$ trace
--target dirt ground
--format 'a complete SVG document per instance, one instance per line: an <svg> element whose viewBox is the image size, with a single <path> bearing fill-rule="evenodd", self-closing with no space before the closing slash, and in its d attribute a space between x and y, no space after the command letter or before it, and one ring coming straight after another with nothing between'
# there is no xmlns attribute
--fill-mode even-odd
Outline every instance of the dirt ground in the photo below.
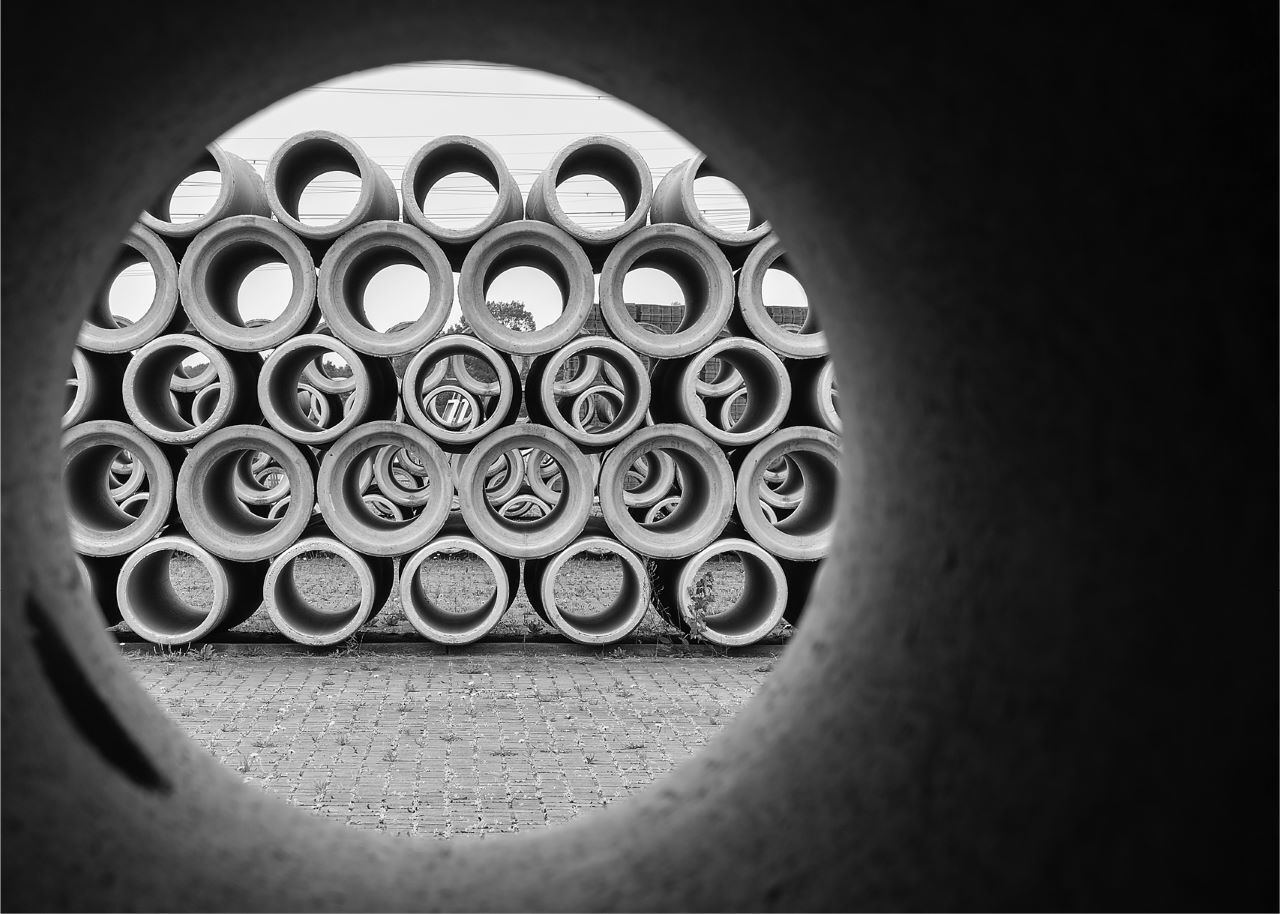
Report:
<svg viewBox="0 0 1280 914"><path fill-rule="evenodd" d="M491 593L492 581L486 567L475 557L437 555L423 567L424 585L434 601L446 609L456 606L460 610L479 604ZM587 613L607 605L617 594L622 578L619 560L582 557L571 560L556 582L556 603ZM303 555L295 567L295 580L307 600L334 611L358 600L357 578L347 565L336 557L320 554ZM522 580L514 602L484 641L541 641L566 639L540 619L529 602ZM206 571L192 558L178 553L170 564L170 577L177 595L194 607L208 607L211 582ZM741 563L734 557L712 562L707 566L713 582L713 603L708 613L731 606L742 593L743 575ZM383 608L362 630L367 634L419 637L404 616L397 585ZM649 642L679 638L679 632L650 607L640 625L627 640ZM249 620L232 630L236 633L276 633L265 607L260 607ZM784 644L789 628L781 623L762 643ZM129 627L123 622L111 630L128 637ZM396 560L397 582L400 563Z"/></svg>

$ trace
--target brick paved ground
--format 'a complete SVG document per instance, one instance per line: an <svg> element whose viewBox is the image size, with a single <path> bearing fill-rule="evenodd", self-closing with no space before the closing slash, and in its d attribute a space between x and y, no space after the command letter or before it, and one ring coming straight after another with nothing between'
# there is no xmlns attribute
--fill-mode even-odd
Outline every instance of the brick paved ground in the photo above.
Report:
<svg viewBox="0 0 1280 914"><path fill-rule="evenodd" d="M162 656L136 646L123 655L146 689L197 742L252 783L296 805L353 825L408 835L444 836L526 830L559 822L643 787L695 752L760 686L781 648L756 648L727 656L654 647L599 650L573 647L513 645L475 654L365 646L358 653L219 649Z"/></svg>

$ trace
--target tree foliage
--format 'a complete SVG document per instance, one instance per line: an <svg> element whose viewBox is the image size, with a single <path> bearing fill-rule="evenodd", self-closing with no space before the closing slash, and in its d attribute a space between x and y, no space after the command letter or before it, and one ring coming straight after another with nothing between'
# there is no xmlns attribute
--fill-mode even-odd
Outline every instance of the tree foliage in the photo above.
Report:
<svg viewBox="0 0 1280 914"><path fill-rule="evenodd" d="M498 321L513 330L525 332L531 331L536 329L535 321L523 302L517 301L506 301L504 302L486 302L488 309ZM472 329L465 316L460 316L459 320L445 329L445 334L462 333L471 333Z"/></svg>

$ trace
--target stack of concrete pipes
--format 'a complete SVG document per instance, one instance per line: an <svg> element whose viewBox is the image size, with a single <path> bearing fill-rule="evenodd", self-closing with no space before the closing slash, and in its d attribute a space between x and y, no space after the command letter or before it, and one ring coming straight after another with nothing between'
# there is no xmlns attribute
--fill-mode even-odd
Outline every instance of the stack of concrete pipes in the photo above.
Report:
<svg viewBox="0 0 1280 914"><path fill-rule="evenodd" d="M147 312L133 322L112 318L105 293L79 335L64 418L64 477L73 544L109 623L124 620L139 636L161 644L187 644L241 623L263 605L282 634L304 644L339 644L369 622L397 586L407 620L428 640L461 645L483 637L513 602L522 566L528 598L543 619L575 642L603 645L629 636L652 602L669 623L723 646L752 644L802 608L833 525L840 425L826 340L816 326L782 328L769 317L761 292L766 269L787 267L784 250L766 222L729 232L710 223L694 201L693 181L712 172L701 155L673 168L656 186L638 151L614 137L592 136L566 146L536 180L526 201L496 150L474 137L444 136L424 146L406 166L399 195L389 176L347 137L317 130L291 138L270 160L264 180L249 163L214 146L191 171L216 170L222 179L215 206L194 221L170 221L167 194L128 233L116 271L146 261L157 279ZM493 277L515 266L534 266L553 278L564 296L562 316L532 331L512 331L485 306ZM380 333L364 313L364 291L377 271L394 264L416 265L430 277L430 297L415 321ZM463 613L438 606L421 582L419 568L439 553L471 553L494 578L491 599ZM467 230L441 226L419 204L442 176L471 172L492 184L499 200L487 218ZM685 295L684 319L672 333L637 322L622 296L628 270L655 267L675 278ZM609 607L559 605L555 585L570 558L583 553L618 555L624 584ZM627 219L611 229L587 230L568 218L555 193L559 182L584 173L610 181L627 205ZM359 601L337 613L311 603L294 582L297 560L324 552L349 564L360 583ZM292 297L274 321L246 323L237 313L236 292L249 271L273 262L292 273ZM319 227L299 219L301 193L316 176L336 169L359 177L359 201L343 220ZM692 587L708 562L731 552L741 557L746 585L735 604L707 616ZM212 577L212 607L192 607L171 586L167 566L176 552L193 557ZM441 335L455 290L473 334ZM606 335L583 330L595 302L594 273ZM349 365L349 378L325 373L324 358ZM179 368L192 360L208 362L194 377Z"/></svg>

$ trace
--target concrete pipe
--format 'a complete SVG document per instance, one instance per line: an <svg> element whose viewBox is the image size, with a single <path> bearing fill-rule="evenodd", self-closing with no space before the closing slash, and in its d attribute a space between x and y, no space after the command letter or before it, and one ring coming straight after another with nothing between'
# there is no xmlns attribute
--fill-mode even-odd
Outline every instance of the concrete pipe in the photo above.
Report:
<svg viewBox="0 0 1280 914"><path fill-rule="evenodd" d="M825 428L839 436L842 432L842 423L838 410L836 375L834 363L827 359L793 359L786 362L792 383L792 401L790 410L784 425L811 425Z"/></svg>
<svg viewBox="0 0 1280 914"><path fill-rule="evenodd" d="M374 516L382 520L399 523L416 516L415 510L400 505L378 492L368 492L361 497L361 501L372 512Z"/></svg>
<svg viewBox="0 0 1280 914"><path fill-rule="evenodd" d="M521 191L501 156L494 147L480 139L458 135L437 137L418 150L409 161L402 173L401 192L404 219L431 237L445 253L453 269L459 270L472 246L489 231L505 223L524 219L525 206ZM445 226L431 219L423 209L423 203L433 187L444 177L460 173L474 174L489 184L498 195L494 207L483 219L465 228Z"/></svg>
<svg viewBox="0 0 1280 914"><path fill-rule="evenodd" d="M186 316L179 307L179 269L173 253L155 232L141 225L133 225L122 241L118 254L105 282L98 293L95 305L80 327L76 345L85 350L106 353L125 353L139 348L159 336L179 331L185 326ZM115 318L111 312L109 294L112 283L125 269L146 263L154 276L155 288L152 300L143 314L131 322Z"/></svg>
<svg viewBox="0 0 1280 914"><path fill-rule="evenodd" d="M756 543L741 537L732 536L719 539L684 560L658 562L654 585L658 605L663 618L681 630L723 647L739 647L753 644L768 635L783 618L788 604L788 579L778 559ZM697 584L702 576L713 572L708 564L734 553L740 558L744 581L739 597L729 606L721 609L714 597L714 577L709 591Z"/></svg>
<svg viewBox="0 0 1280 914"><path fill-rule="evenodd" d="M317 280L312 256L295 234L269 218L251 215L230 217L211 226L195 237L181 262L178 275L180 293L186 313L195 329L216 345L238 351L262 353L315 326L318 316L315 306ZM244 321L238 310L238 292L244 280L254 269L269 264L285 264L293 277L290 298L278 316L270 321Z"/></svg>
<svg viewBox="0 0 1280 914"><path fill-rule="evenodd" d="M187 375L185 367L181 372L176 371L170 381L169 388L173 393L194 395L215 382L217 377L216 369L214 365L206 363L194 375ZM186 329L184 333L192 334L194 327Z"/></svg>
<svg viewBox="0 0 1280 914"><path fill-rule="evenodd" d="M430 389L424 400L425 414L433 425L448 431L466 431L475 427L481 422L483 409L478 397L461 385L449 384L441 384Z"/></svg>
<svg viewBox="0 0 1280 914"><path fill-rule="evenodd" d="M171 518L174 504L174 469L182 457L176 449L157 444L133 426L113 420L95 420L71 427L62 436L63 469L62 476L67 519L72 543L77 552L91 556L113 556L131 552L156 535ZM149 494L148 502L137 517L125 512L117 503L110 488L111 466L121 452L126 450L144 474Z"/></svg>
<svg viewBox="0 0 1280 914"><path fill-rule="evenodd" d="M389 357L411 353L430 342L444 325L449 315L454 295L453 273L444 252L425 232L414 226L392 221L381 220L362 224L343 235L332 245L320 264L318 282L319 309L333 334L356 350L367 355ZM399 265L419 267L430 281L427 301L406 304L422 304L422 315L397 329L384 331L376 330L370 320L365 302L367 288L376 275L385 268Z"/></svg>
<svg viewBox="0 0 1280 914"><path fill-rule="evenodd" d="M496 395L499 391L499 383L495 381L483 381L473 375L467 361L468 357L460 354L456 354L449 357L447 362L438 362L432 373L433 377L437 371L452 373L452 379L465 390L475 396L482 396L487 397ZM443 380L445 376L441 375L439 380Z"/></svg>
<svg viewBox="0 0 1280 914"><path fill-rule="evenodd" d="M117 581L116 596L123 620L135 634L148 641L163 645L187 645L236 626L250 618L262 602L262 583L268 566L266 561L230 562L214 554L179 528L145 544L131 554L124 563ZM202 589L202 595L208 599L208 606L196 605L184 598L174 586L171 563L179 553L199 563L211 581L211 587Z"/></svg>
<svg viewBox="0 0 1280 914"><path fill-rule="evenodd" d="M767 468L761 476L759 491L759 497L766 509L771 508L790 511L798 507L804 497L804 477L798 466L790 456L779 458L784 468L778 473L771 473ZM771 516L766 510L766 518L771 524L777 521L776 514Z"/></svg>
<svg viewBox="0 0 1280 914"><path fill-rule="evenodd" d="M406 366L401 386L401 396L407 418L413 425L426 432L444 449L451 452L466 451L495 430L512 422L519 411L521 396L519 376L512 360L485 343L469 335L455 334L436 339L418 352ZM498 392L484 404L483 419L473 427L462 430L447 428L433 421L424 409L424 402L431 394L433 386L427 382L443 377L438 366L446 363L453 355L477 357L484 360L495 374Z"/></svg>
<svg viewBox="0 0 1280 914"><path fill-rule="evenodd" d="M290 476L267 454L246 449L237 459L232 482L232 490L234 497L245 504L265 506L274 505L290 493Z"/></svg>
<svg viewBox="0 0 1280 914"><path fill-rule="evenodd" d="M638 230L616 245L606 261L600 276L599 293L603 319L614 336L628 347L653 358L666 359L691 355L712 343L724 328L733 308L734 284L731 266L723 253L706 237L693 229L680 225L656 224ZM645 329L627 310L623 283L629 271L643 268L658 269L673 278L681 289L685 304L682 321L676 331L668 334Z"/></svg>
<svg viewBox="0 0 1280 914"><path fill-rule="evenodd" d="M401 507L419 508L427 504L431 497L429 471L421 462L408 463L402 458L407 449L402 446L387 445L379 450L372 463L374 480L382 496Z"/></svg>
<svg viewBox="0 0 1280 914"><path fill-rule="evenodd" d="M737 281L737 294L738 306L732 322L782 356L794 359L810 359L826 357L830 351L826 335L818 328L814 311L810 308L806 321L798 332L780 325L769 315L764 298L763 286L766 273L769 269L779 269L791 274L792 270L779 237L775 234L771 234L754 246L738 274Z"/></svg>
<svg viewBox="0 0 1280 914"><path fill-rule="evenodd" d="M632 516L646 525L653 525L668 515L680 504L680 496L665 496L653 505L646 508L637 507L628 509Z"/></svg>
<svg viewBox="0 0 1280 914"><path fill-rule="evenodd" d="M596 384L601 368L600 360L591 354L565 361L562 374L554 380L553 391L557 397L576 396Z"/></svg>
<svg viewBox="0 0 1280 914"><path fill-rule="evenodd" d="M400 213L399 199L396 187L384 170L367 155L359 145L349 138L327 130L314 130L297 134L278 147L268 163L265 181L267 198L272 211L281 224L297 236L318 259L340 236L365 223L383 220L398 220ZM302 195L312 180L330 171L349 173L360 181L360 194L351 211L338 220L322 225L310 224L301 218L299 208Z"/></svg>
<svg viewBox="0 0 1280 914"><path fill-rule="evenodd" d="M458 493L462 516L475 538L503 555L523 559L543 557L565 547L582 532L592 506L594 482L592 463L568 437L550 427L528 423L500 428L484 439L461 462L458 483ZM486 474L495 458L507 451L524 447L540 449L558 463L564 476L563 492L547 516L528 522L506 520L499 515L486 496Z"/></svg>
<svg viewBox="0 0 1280 914"><path fill-rule="evenodd" d="M551 512L554 500L550 501L532 493L520 493L498 506L497 515L505 520L527 521L538 520L547 517Z"/></svg>
<svg viewBox="0 0 1280 914"><path fill-rule="evenodd" d="M368 555L381 556L403 555L421 547L437 534L449 515L453 490L448 460L437 444L418 428L386 420L364 423L346 434L330 447L321 463L318 481L318 504L334 535L353 548ZM426 467L427 499L416 516L400 523L390 520L375 512L363 499L357 485L359 475L379 448L387 445L413 447Z"/></svg>
<svg viewBox="0 0 1280 914"><path fill-rule="evenodd" d="M278 346L262 366L257 385L258 402L263 416L270 426L297 443L317 446L328 444L362 423L392 418L397 400L397 389L394 373L388 360L361 354L340 340L324 334L307 334L290 339ZM307 366L329 353L337 355L350 367L355 391L345 400L341 416L331 415L328 426L316 424L300 403L298 394Z"/></svg>
<svg viewBox="0 0 1280 914"><path fill-rule="evenodd" d="M191 334L173 334L158 338L143 346L130 360L124 373L122 389L125 409L133 423L151 438L167 444L190 445L225 425L251 422L258 416L255 388L261 363L254 354L223 351L206 340ZM176 371L193 352L205 357L217 380L203 388L192 401L190 419L181 414L171 388ZM201 416L197 418L197 400Z"/></svg>
<svg viewBox="0 0 1280 914"><path fill-rule="evenodd" d="M554 350L566 344L580 332L590 312L594 298L594 278L591 264L579 244L566 232L548 223L522 219L499 226L477 241L465 259L458 282L458 298L462 313L479 339L504 352L514 355L534 356ZM563 300L563 310L555 320L543 327L528 331L514 330L497 320L486 305L489 286L502 272L521 267L537 268L555 281Z"/></svg>
<svg viewBox="0 0 1280 914"><path fill-rule="evenodd" d="M118 502L120 509L132 517L136 518L140 516L149 500L149 492L145 491L139 491Z"/></svg>
<svg viewBox="0 0 1280 914"><path fill-rule="evenodd" d="M528 219L550 223L570 235L582 246L594 269L599 269L616 243L646 224L653 195L653 183L648 164L633 146L615 137L597 135L580 138L565 146L536 178L529 192L526 209ZM622 199L625 211L624 221L610 228L590 229L579 224L565 211L558 197L558 187L564 181L584 175L600 178L612 185Z"/></svg>
<svg viewBox="0 0 1280 914"><path fill-rule="evenodd" d="M108 470L107 486L110 497L118 504L138 493L147 482L147 475L143 464L127 451L120 451L112 462Z"/></svg>
<svg viewBox="0 0 1280 914"><path fill-rule="evenodd" d="M151 206L140 215L140 222L166 240L169 246L180 254L194 237L212 225L232 216L244 215L271 216L262 177L248 161L227 151L217 144L209 144L198 158L183 170L179 179L168 184ZM205 213L183 221L175 220L172 206L174 193L187 177L205 171L217 172L219 176L219 190L215 200Z"/></svg>
<svg viewBox="0 0 1280 914"><path fill-rule="evenodd" d="M653 368L652 379L654 393L652 410L655 421L684 422L694 427L725 448L749 446L776 430L786 415L791 401L791 381L783 362L772 350L757 341L741 337L727 337L714 342L696 355L660 363ZM747 403L737 422L717 424L713 419L733 418L723 414L722 408L741 395L736 391L723 398L701 398L698 393L698 382L705 366L713 357L730 366L742 377Z"/></svg>
<svg viewBox="0 0 1280 914"><path fill-rule="evenodd" d="M305 381L322 393L330 395L342 396L352 393L356 387L353 377L340 375L331 377L327 372L321 360L321 356L318 357L309 363L304 370L303 375ZM312 332L333 337L333 331L322 318ZM270 352L263 352L263 360L270 356Z"/></svg>
<svg viewBox="0 0 1280 914"><path fill-rule="evenodd" d="M377 15L324 15L337 7L285 0L206 17L192 53L156 53L191 24L190 7L157 3L137 17L90 9L80 20L101 48L90 73L12 81L4 96L4 154L3 361L5 466L3 509L4 907L14 910L198 907L210 910L448 907L459 909L1102 909L1184 907L1276 910L1276 749L1274 251L1257 229L1273 224L1274 11L1211 16L1198 9L1106 7L1106 19L1021 7L1014 16L981 16L962 4L919 15L896 4L816 4L768 18L768 62L743 51L761 45L761 18L688 3L673 17L600 2L379 5ZM859 421L844 450L839 532L804 621L760 691L662 782L563 826L486 841L413 841L339 827L265 795L184 735L83 612L56 489L62 381L77 327L124 228L201 144L307 84L397 61L486 56L594 84L688 134L776 218L821 312ZM38 2L8 12L17 39L67 34L75 10Z"/></svg>
<svg viewBox="0 0 1280 914"><path fill-rule="evenodd" d="M500 507L516 495L525 484L526 469L524 456L519 449L511 449L496 457L485 472L485 494L490 504ZM450 454L450 461L454 479L459 478L461 464L466 456L465 452Z"/></svg>
<svg viewBox="0 0 1280 914"><path fill-rule="evenodd" d="M119 624L122 619L116 594L116 583L126 556L96 557L75 554L73 558L85 589L100 613L100 618L93 620L109 627Z"/></svg>
<svg viewBox="0 0 1280 914"><path fill-rule="evenodd" d="M565 484L565 475L553 457L540 449L533 449L524 457L525 479L531 494L539 500L551 505L558 503ZM590 467L593 488L599 477L601 462L599 454L585 452L584 456Z"/></svg>
<svg viewBox="0 0 1280 914"><path fill-rule="evenodd" d="M643 454L624 471L623 494L623 504L629 508L647 508L655 505L670 493L676 481L675 463L667 452L659 450Z"/></svg>
<svg viewBox="0 0 1280 914"><path fill-rule="evenodd" d="M614 448L604 460L599 483L600 504L604 518L618 540L643 555L659 558L683 558L706 546L721 533L733 510L733 476L731 467L723 452L708 436L686 425L662 423L640 429ZM642 455L664 451L672 460L681 484L680 502L669 514L654 524L642 524L628 512L625 496L626 473Z"/></svg>
<svg viewBox="0 0 1280 914"><path fill-rule="evenodd" d="M598 452L614 446L642 424L650 404L650 378L636 353L621 343L603 336L587 336L577 338L554 352L535 358L525 378L525 400L531 421L552 427L573 441L585 452ZM618 380L619 408L611 421L603 422L590 430L583 428L579 421L582 398L587 397L587 402L602 389L611 389L607 384L589 387L573 396L556 394L557 376L572 359L583 363L589 358L595 358L601 366L610 369L609 376Z"/></svg>
<svg viewBox="0 0 1280 914"><path fill-rule="evenodd" d="M126 418L121 395L123 375L127 364L128 356L91 352L78 348L72 349L72 375L65 382L67 397L61 423L63 429L88 421L104 419L119 420Z"/></svg>
<svg viewBox="0 0 1280 914"><path fill-rule="evenodd" d="M624 412L626 405L624 392L608 385L595 385L572 398L568 412L572 426L579 432L592 433L615 423L618 415ZM641 416L641 424L649 414L646 409Z"/></svg>
<svg viewBox="0 0 1280 914"><path fill-rule="evenodd" d="M265 517L272 520L276 520L282 517L288 510L291 503L291 498L288 494L276 501L271 503L266 507ZM311 515L313 519L320 516L318 507L313 503L311 507Z"/></svg>
<svg viewBox="0 0 1280 914"><path fill-rule="evenodd" d="M399 590L401 604L407 620L423 637L433 642L452 645L465 645L479 640L494 627L515 599L519 581L519 561L499 555L472 536L460 522L452 519L442 535L405 560L401 568ZM440 592L433 593L422 579L422 571L432 557L441 554L474 556L486 567L493 580L493 589L476 605L457 608L457 594L451 594L449 600Z"/></svg>
<svg viewBox="0 0 1280 914"><path fill-rule="evenodd" d="M742 265L754 245L771 232L770 223L762 220L749 203L748 226L747 230L732 230L717 226L708 219L697 202L695 194L695 181L700 178L724 176L708 162L707 155L701 153L669 170L655 189L651 211L651 223L677 223L691 227L713 240L725 253L735 268Z"/></svg>
<svg viewBox="0 0 1280 914"><path fill-rule="evenodd" d="M743 384L742 376L730 365L716 358L708 361L695 383L697 395L701 397L724 398L738 390ZM722 332L720 338L726 338L732 335L727 330Z"/></svg>
<svg viewBox="0 0 1280 914"><path fill-rule="evenodd" d="M736 503L738 516L748 535L771 553L781 558L799 561L814 561L827 556L835 523L840 460L840 439L828 430L810 426L792 426L777 431L748 450L735 453L736 475ZM797 475L801 498L789 515L773 524L769 523L762 506L763 477L767 467L781 457L785 457L795 466L787 478Z"/></svg>
<svg viewBox="0 0 1280 914"><path fill-rule="evenodd" d="M645 563L636 553L611 537L603 523L595 520L583 534L554 556L526 561L524 565L524 587L530 603L542 619L572 641L589 645L601 645L619 642L631 634L643 619L649 607L651 590ZM584 606L556 600L555 586L570 560L580 556L603 556L616 556L621 567L622 581L616 596L603 607L595 597Z"/></svg>
<svg viewBox="0 0 1280 914"><path fill-rule="evenodd" d="M225 427L204 438L191 449L177 477L177 507L190 536L217 556L238 562L252 562L277 555L294 542L309 523L315 498L315 455L307 448L299 446L272 429L261 426L239 425ZM262 452L268 455L288 478L290 503L278 521L255 515L236 495L235 482L246 453Z"/></svg>
<svg viewBox="0 0 1280 914"><path fill-rule="evenodd" d="M391 558L365 556L329 534L323 525L316 525L306 531L301 539L272 560L265 576L262 595L270 620L283 635L294 642L311 646L328 646L340 644L353 636L383 608L394 586L395 576L394 563ZM345 605L333 610L317 601L298 582L299 563L312 560L317 554L344 563L357 581L357 597Z"/></svg>

